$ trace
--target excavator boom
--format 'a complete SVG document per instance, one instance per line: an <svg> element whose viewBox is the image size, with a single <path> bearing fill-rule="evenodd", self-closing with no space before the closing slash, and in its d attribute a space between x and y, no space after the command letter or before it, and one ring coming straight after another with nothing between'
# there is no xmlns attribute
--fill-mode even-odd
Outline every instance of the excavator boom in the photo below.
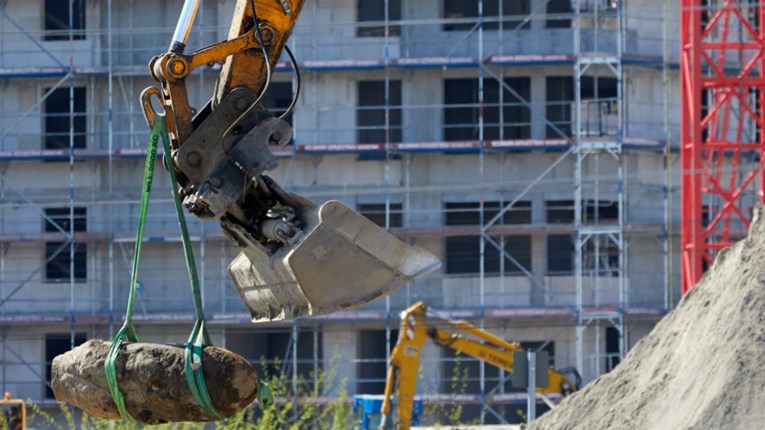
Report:
<svg viewBox="0 0 765 430"><path fill-rule="evenodd" d="M424 302L418 302L403 312L398 342L392 350L381 411L382 419L379 429L384 430L391 408L394 391L398 400L398 409L396 426L397 430L408 430L410 426L422 347L428 338L437 344L451 348L509 372L513 372L513 352L524 351L520 344L509 342L483 330L463 320L452 320L442 314L428 309ZM565 397L578 390L578 374L574 371L577 381L575 385L559 371L549 368L548 373L549 381L547 386L537 388L537 392L545 394L557 393ZM427 317L438 319L438 324L432 324ZM475 337L478 341L464 335ZM450 329L443 329L444 325Z"/></svg>
<svg viewBox="0 0 765 430"><path fill-rule="evenodd" d="M322 314L359 307L395 291L407 283L437 268L441 263L429 252L402 242L351 209L336 201L330 201L318 206L297 194L287 192L265 173L276 168L278 163L270 147L288 145L292 139L292 127L283 119L294 107L299 90L299 69L287 43L305 0L238 0L227 40L186 54L186 43L200 0L186 0L168 51L151 59L148 69L160 87L149 87L142 93L142 108L151 128L157 115L164 114L171 143L173 165L181 188L180 193L184 206L201 220L218 220L224 232L242 251L229 266L229 272L254 321L284 319ZM288 53L297 76L298 90L288 111L277 118L261 102L283 51ZM197 111L190 105L185 80L195 68L217 64L222 67L211 99ZM151 100L156 95L164 112L156 113Z"/></svg>

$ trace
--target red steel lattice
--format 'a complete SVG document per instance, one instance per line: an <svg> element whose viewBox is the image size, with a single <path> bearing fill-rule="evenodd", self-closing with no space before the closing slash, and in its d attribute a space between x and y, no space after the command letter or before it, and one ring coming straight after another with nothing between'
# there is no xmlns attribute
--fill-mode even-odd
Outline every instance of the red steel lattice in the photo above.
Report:
<svg viewBox="0 0 765 430"><path fill-rule="evenodd" d="M763 203L764 178L761 173L765 159L765 74L765 33L761 25L765 20L765 3L727 0L681 0L681 138L680 145L682 173L681 193L682 293L686 292L697 283L718 252L740 239L748 227L754 205Z"/></svg>

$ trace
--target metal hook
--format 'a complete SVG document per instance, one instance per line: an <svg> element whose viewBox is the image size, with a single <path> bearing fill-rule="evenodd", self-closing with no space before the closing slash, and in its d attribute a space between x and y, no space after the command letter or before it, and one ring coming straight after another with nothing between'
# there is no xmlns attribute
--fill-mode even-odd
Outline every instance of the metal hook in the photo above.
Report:
<svg viewBox="0 0 765 430"><path fill-rule="evenodd" d="M150 129L153 129L155 120L157 116L164 116L164 111L160 114L156 113L153 106L151 102L151 96L156 95L161 107L162 103L161 93L158 88L152 86L146 88L141 94L141 105L145 118Z"/></svg>

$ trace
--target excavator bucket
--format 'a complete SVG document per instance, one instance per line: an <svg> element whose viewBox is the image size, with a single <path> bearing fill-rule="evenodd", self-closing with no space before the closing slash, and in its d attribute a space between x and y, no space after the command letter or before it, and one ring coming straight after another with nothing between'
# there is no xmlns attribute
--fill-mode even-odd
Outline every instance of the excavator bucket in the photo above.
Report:
<svg viewBox="0 0 765 430"><path fill-rule="evenodd" d="M253 322L289 319L304 316L313 316L361 307L394 292L404 285L440 266L440 261L428 251L406 244L338 201L329 201L320 206L307 209L302 217L307 224L291 246L284 246L272 254L253 247L246 248L229 264L229 271L240 294L251 313Z"/></svg>

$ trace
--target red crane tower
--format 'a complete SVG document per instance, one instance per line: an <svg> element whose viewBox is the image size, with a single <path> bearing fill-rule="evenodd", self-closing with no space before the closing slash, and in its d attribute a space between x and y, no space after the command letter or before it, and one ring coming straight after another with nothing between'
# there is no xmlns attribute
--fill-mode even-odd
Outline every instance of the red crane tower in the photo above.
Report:
<svg viewBox="0 0 765 430"><path fill-rule="evenodd" d="M682 175L681 193L682 293L686 292L697 283L718 252L742 237L749 225L753 207L764 202L763 191L765 183L762 172L765 155L765 48L765 4L758 1L728 0L682 0L681 19L681 139L680 144Z"/></svg>

